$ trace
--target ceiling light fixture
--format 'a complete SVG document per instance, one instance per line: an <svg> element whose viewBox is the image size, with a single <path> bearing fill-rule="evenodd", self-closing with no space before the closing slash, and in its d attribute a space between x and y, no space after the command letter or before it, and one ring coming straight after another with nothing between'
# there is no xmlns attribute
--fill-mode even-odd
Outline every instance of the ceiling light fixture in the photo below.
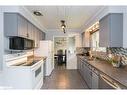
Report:
<svg viewBox="0 0 127 95"><path fill-rule="evenodd" d="M61 27L63 32L66 33L65 30L66 27L65 22L64 20L61 20Z"/></svg>
<svg viewBox="0 0 127 95"><path fill-rule="evenodd" d="M41 12L42 11L36 11L38 10L34 11L33 10L33 14L37 16L43 16Z"/></svg>

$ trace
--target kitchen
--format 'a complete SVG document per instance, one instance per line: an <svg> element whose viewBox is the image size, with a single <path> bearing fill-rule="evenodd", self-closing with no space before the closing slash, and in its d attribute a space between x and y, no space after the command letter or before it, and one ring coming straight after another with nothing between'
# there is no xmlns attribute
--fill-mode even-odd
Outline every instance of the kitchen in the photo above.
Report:
<svg viewBox="0 0 127 95"><path fill-rule="evenodd" d="M127 87L126 81L127 79L126 75L127 53L126 49L127 45L126 30L127 16L126 12L127 6L1 6L1 14L0 18L2 22L0 25L2 33L1 42L1 50L2 58L0 66L1 70L0 87L2 89L61 89L126 89ZM67 37L67 54L66 69L62 70L57 70L54 66L54 37ZM60 78L60 87L56 84L53 84L53 80L57 81L57 77L61 77L65 78L65 80ZM73 80L72 86L68 86L69 84L66 80L66 72L68 72L68 80ZM80 77L83 84L77 83L75 82L81 80L76 76ZM55 72L61 75L54 75ZM50 87L45 87L46 84ZM71 21L68 21L69 17ZM49 86L51 82L52 86ZM54 79L49 80L53 77Z"/></svg>

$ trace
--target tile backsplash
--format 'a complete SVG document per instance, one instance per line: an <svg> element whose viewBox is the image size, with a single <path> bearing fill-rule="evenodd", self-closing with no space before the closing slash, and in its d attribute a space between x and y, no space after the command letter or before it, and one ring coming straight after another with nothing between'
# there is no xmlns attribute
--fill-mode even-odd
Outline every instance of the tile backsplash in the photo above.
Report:
<svg viewBox="0 0 127 95"><path fill-rule="evenodd" d="M87 53L90 49L90 47L77 47L76 50L76 54L80 54Z"/></svg>
<svg viewBox="0 0 127 95"><path fill-rule="evenodd" d="M122 61L121 61L123 65L127 65L127 48L117 47L109 47L111 48L106 48L106 52L98 51L92 51L92 55L105 60L109 60L110 58L108 56L108 51L110 50L112 54L117 55L122 57ZM76 49L78 53L79 52L82 53L80 52L84 53L82 52L87 51L91 49L87 47L81 47Z"/></svg>
<svg viewBox="0 0 127 95"><path fill-rule="evenodd" d="M114 47L112 48L108 48L108 50L111 50L112 54L118 55L122 57L122 61L123 65L127 65L127 48L118 47Z"/></svg>

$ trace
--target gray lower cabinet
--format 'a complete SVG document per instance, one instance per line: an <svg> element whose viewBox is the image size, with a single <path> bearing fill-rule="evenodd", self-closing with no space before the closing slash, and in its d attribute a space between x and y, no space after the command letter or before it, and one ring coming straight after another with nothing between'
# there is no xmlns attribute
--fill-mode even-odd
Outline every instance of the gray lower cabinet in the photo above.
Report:
<svg viewBox="0 0 127 95"><path fill-rule="evenodd" d="M78 62L77 67L78 72L80 69L80 60L77 55L77 64Z"/></svg>
<svg viewBox="0 0 127 95"><path fill-rule="evenodd" d="M86 75L85 73L86 76L84 78L89 88L91 88L92 84L92 73L90 68L89 67L91 66L88 67L87 63L85 66L86 71L85 69L86 73L85 71Z"/></svg>
<svg viewBox="0 0 127 95"><path fill-rule="evenodd" d="M98 89L99 87L99 76L98 71L94 69L92 72L92 89Z"/></svg>
<svg viewBox="0 0 127 95"><path fill-rule="evenodd" d="M123 14L121 13L111 13L102 18L99 22L99 27L100 25L99 29L100 27L99 34L99 46L102 47L122 47L123 45Z"/></svg>
<svg viewBox="0 0 127 95"><path fill-rule="evenodd" d="M98 80L98 74L97 70L93 69L95 70L91 70L94 68L90 66L89 63L88 63L85 61L84 61L78 57L77 59L78 61L76 62L78 62L77 66L80 73L83 78L87 84L88 86L88 88L93 89L97 89L98 87L98 82L99 78Z"/></svg>

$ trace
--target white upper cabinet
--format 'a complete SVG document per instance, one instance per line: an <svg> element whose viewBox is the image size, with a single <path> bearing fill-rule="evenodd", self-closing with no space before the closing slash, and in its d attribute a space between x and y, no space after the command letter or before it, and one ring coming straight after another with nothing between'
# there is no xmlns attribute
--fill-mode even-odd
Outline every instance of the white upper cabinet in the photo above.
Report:
<svg viewBox="0 0 127 95"><path fill-rule="evenodd" d="M111 13L102 18L99 22L100 27L99 34L99 46L102 47L123 47L123 14L121 13Z"/></svg>

